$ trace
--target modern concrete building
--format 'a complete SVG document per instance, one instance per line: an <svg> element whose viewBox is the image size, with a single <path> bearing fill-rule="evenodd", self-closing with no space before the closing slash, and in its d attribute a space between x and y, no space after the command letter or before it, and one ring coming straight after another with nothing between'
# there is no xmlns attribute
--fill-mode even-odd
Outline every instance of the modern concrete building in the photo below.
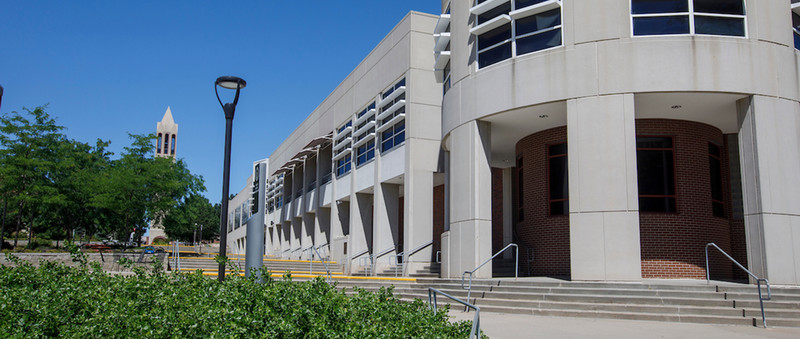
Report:
<svg viewBox="0 0 800 339"><path fill-rule="evenodd" d="M759 276L777 284L800 285L800 53L800 4L793 0L601 0L597 1L545 0L444 0L440 17L411 12L270 156L266 252L285 257L307 258L311 247L320 246L338 261L348 264L350 272L391 270L395 262L406 262L405 275L441 258L443 277L461 277L510 243L519 244L522 274L566 277L574 280L635 281L647 278L706 278L705 246L712 241ZM710 270L715 278L747 278L727 259L712 250ZM491 277L492 263L474 273L476 277Z"/></svg>
<svg viewBox="0 0 800 339"><path fill-rule="evenodd" d="M450 197L448 228L443 236L443 275L455 277L492 256L498 230L513 229L514 241L535 251L531 272L535 275L563 275L575 280L638 280L644 278L705 278L704 245L713 241L756 273L776 284L800 284L800 82L797 33L796 1L780 0L615 0L591 1L523 0L442 1L443 19L436 32L449 35L449 47L437 45L436 53L450 62L436 70L446 82L442 110L443 145L447 153ZM722 278L737 274L728 260L714 254L710 268Z"/></svg>
<svg viewBox="0 0 800 339"><path fill-rule="evenodd" d="M248 219L253 215L251 207L254 200L253 193L254 173L249 176L243 189L230 200L228 205L227 248L229 253L237 255L244 255L246 250L247 230L246 228ZM268 167L269 161L267 158L253 162L253 169L258 164Z"/></svg>

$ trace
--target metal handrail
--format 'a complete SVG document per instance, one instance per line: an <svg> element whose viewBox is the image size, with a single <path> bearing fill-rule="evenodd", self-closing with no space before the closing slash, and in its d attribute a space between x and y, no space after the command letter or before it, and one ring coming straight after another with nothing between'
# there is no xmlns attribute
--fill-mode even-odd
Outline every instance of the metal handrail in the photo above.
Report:
<svg viewBox="0 0 800 339"><path fill-rule="evenodd" d="M402 269L401 267L402 272L405 272L406 263L410 262L410 260L405 260L406 255L404 251L394 255L396 256L389 257L390 265L394 265L396 266L400 264L398 260L402 259ZM411 250L407 257L409 257L415 254L425 248L432 245L433 241L429 242L421 245ZM399 274L395 268L395 278ZM394 257L394 264L392 264L392 257Z"/></svg>
<svg viewBox="0 0 800 339"><path fill-rule="evenodd" d="M301 249L303 248L298 248L294 250L291 250L290 255L290 260L292 257L295 253L295 252L303 250ZM302 252L301 253L302 255Z"/></svg>
<svg viewBox="0 0 800 339"><path fill-rule="evenodd" d="M326 270L326 282L330 284L332 281L332 273L325 260L322 260L322 257L319 252L317 247L311 247L311 248L317 255L321 260ZM310 261L312 264L312 269L313 267L313 262L314 254L312 251L311 255L311 259ZM310 270L309 274L312 274L313 270ZM320 248L325 245L319 245Z"/></svg>
<svg viewBox="0 0 800 339"><path fill-rule="evenodd" d="M348 260L348 268L350 268L350 262L351 262L357 258L358 258L363 255L369 253L369 247L361 252L351 257L350 256L350 260ZM363 257L358 260L360 261L364 261L364 258L367 258L365 257ZM362 266L365 266L363 263Z"/></svg>
<svg viewBox="0 0 800 339"><path fill-rule="evenodd" d="M473 319L472 329L470 333L469 338L480 338L480 307L469 303L432 287L428 287L428 291L429 301L428 299L429 306L434 312L435 315L437 312L437 302L436 295L439 294L446 296L450 299L470 308L475 309L475 315Z"/></svg>
<svg viewBox="0 0 800 339"><path fill-rule="evenodd" d="M465 274L469 274L470 276L467 301L470 299L471 293L472 282L474 273L479 269L509 248L514 247L516 251L515 260L515 278L518 278L519 262L519 257L518 255L519 249L518 245L514 243L511 243L496 253L491 257L471 271L466 271L462 274L462 278L461 285L462 289L468 289L464 287Z"/></svg>
<svg viewBox="0 0 800 339"><path fill-rule="evenodd" d="M756 280L757 284L760 305L762 318L762 323L764 328L767 328L767 326L763 301L767 301L771 300L771 292L769 280L760 278L751 272L718 246L712 242L705 245L706 272L707 278L707 282L710 282L710 274L709 259L708 250L709 246L713 246L715 248L719 251L749 275ZM761 281L765 282L767 289L767 297L765 298L763 297L761 289Z"/></svg>

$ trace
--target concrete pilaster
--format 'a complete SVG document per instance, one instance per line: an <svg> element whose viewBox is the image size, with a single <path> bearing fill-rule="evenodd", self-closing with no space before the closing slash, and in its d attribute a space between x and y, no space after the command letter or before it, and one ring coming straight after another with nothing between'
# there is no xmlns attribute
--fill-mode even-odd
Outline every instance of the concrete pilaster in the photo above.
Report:
<svg viewBox="0 0 800 339"><path fill-rule="evenodd" d="M744 205L745 227L749 269L759 277L768 279L772 284L783 284L796 285L800 284L800 223L800 155L800 106L796 101L762 96L753 96L738 102L740 127L739 137Z"/></svg>
<svg viewBox="0 0 800 339"><path fill-rule="evenodd" d="M291 250L291 232L292 234L291 227L292 229L291 222L286 221L280 224L281 228L280 237L281 244L280 257L283 259L289 259L290 254Z"/></svg>
<svg viewBox="0 0 800 339"><path fill-rule="evenodd" d="M355 198L350 204L350 223L349 228L350 232L348 248L348 258L350 262L351 271L356 270L363 266L363 257L373 254L374 249L372 245L372 239L373 235L372 228L373 219L372 215L373 203L373 194L356 193L350 196Z"/></svg>
<svg viewBox="0 0 800 339"><path fill-rule="evenodd" d="M395 184L378 184L375 186L374 203L374 212L373 235L372 239L373 245L373 253L376 255L375 262L376 273L388 268L394 261L393 257L397 254L397 247L399 239L399 186ZM382 256L377 257L378 253Z"/></svg>
<svg viewBox="0 0 800 339"><path fill-rule="evenodd" d="M302 229L302 218L292 218L290 225L290 245L291 251L289 255L291 259L297 259L300 254L300 250L302 249L301 239Z"/></svg>
<svg viewBox="0 0 800 339"><path fill-rule="evenodd" d="M341 263L346 263L348 257L353 250L348 246L349 232L349 223L350 203L345 201L335 201L331 209L331 217L330 221L331 229L330 237L331 241L331 254L332 260ZM349 270L349 265L346 266Z"/></svg>
<svg viewBox="0 0 800 339"><path fill-rule="evenodd" d="M641 263L639 231L638 196L634 99L632 94L580 98L567 101L568 140L571 276L573 280L641 280Z"/></svg>
<svg viewBox="0 0 800 339"><path fill-rule="evenodd" d="M406 269L405 274L410 274L429 264L432 260L432 245L419 249L423 246L433 242L433 173L437 170L438 160L441 143L437 140L418 138L406 139L406 161L404 195L404 217L403 234Z"/></svg>
<svg viewBox="0 0 800 339"><path fill-rule="evenodd" d="M315 220L314 237L313 241L316 247L323 246L318 249L320 255L325 256L330 255L330 244L329 240L332 208L326 208L318 207L315 216Z"/></svg>
<svg viewBox="0 0 800 339"><path fill-rule="evenodd" d="M315 222L315 217L313 213L304 213L301 219L302 227L300 237L301 235L300 241L302 250L301 259L308 259L311 257L311 253L308 249L315 245L313 241Z"/></svg>
<svg viewBox="0 0 800 339"><path fill-rule="evenodd" d="M463 272L472 270L491 257L491 171L490 124L485 122L471 121L453 130L450 135L450 183L449 187L451 200L449 205L450 230L443 237L449 244L442 246L444 256L449 261L442 271L443 277L459 278ZM492 274L492 264L488 263L475 273L475 278L489 278Z"/></svg>

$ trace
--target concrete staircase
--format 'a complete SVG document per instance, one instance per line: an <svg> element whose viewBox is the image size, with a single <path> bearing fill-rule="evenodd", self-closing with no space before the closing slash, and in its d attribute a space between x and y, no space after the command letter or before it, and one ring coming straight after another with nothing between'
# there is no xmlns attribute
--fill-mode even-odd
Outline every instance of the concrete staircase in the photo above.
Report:
<svg viewBox="0 0 800 339"><path fill-rule="evenodd" d="M480 307L482 312L491 312L570 317L582 317L718 324L761 326L761 317L756 286L717 282L708 285L703 281L652 281L640 283L605 283L573 282L542 278L523 278L519 279L494 279L474 281L470 302ZM772 301L765 301L767 324L771 326L800 327L800 288L788 288L772 287ZM468 291L461 289L460 280L435 279L417 279L416 282L393 282L395 295L403 300L428 299L428 287L433 287L459 298L466 299ZM390 283L374 281L348 281L340 280L337 286L351 291L354 285L374 291ZM450 300L440 296L438 301L444 305ZM454 303L452 308L461 310L463 306Z"/></svg>
<svg viewBox="0 0 800 339"><path fill-rule="evenodd" d="M263 265L275 275L282 275L286 272L296 275L326 275L326 267L322 261L315 261L311 265L309 261L291 260L287 260L264 258ZM201 270L205 273L217 275L218 269L218 263L210 257L188 256L182 256L180 266L181 271L186 272ZM331 271L332 275L342 275L342 265L335 262L326 261L327 266ZM230 261L242 272L244 272L245 266L245 258L234 258ZM172 265L172 261L170 259L170 271L175 269ZM229 267L225 272L233 272Z"/></svg>

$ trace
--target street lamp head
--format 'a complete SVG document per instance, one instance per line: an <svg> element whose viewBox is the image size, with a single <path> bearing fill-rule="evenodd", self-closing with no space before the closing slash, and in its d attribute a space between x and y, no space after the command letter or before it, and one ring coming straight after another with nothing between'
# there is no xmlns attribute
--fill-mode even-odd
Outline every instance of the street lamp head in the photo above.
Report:
<svg viewBox="0 0 800 339"><path fill-rule="evenodd" d="M222 76L217 78L214 85L229 89L241 89L246 87L246 81L238 77L232 76Z"/></svg>

